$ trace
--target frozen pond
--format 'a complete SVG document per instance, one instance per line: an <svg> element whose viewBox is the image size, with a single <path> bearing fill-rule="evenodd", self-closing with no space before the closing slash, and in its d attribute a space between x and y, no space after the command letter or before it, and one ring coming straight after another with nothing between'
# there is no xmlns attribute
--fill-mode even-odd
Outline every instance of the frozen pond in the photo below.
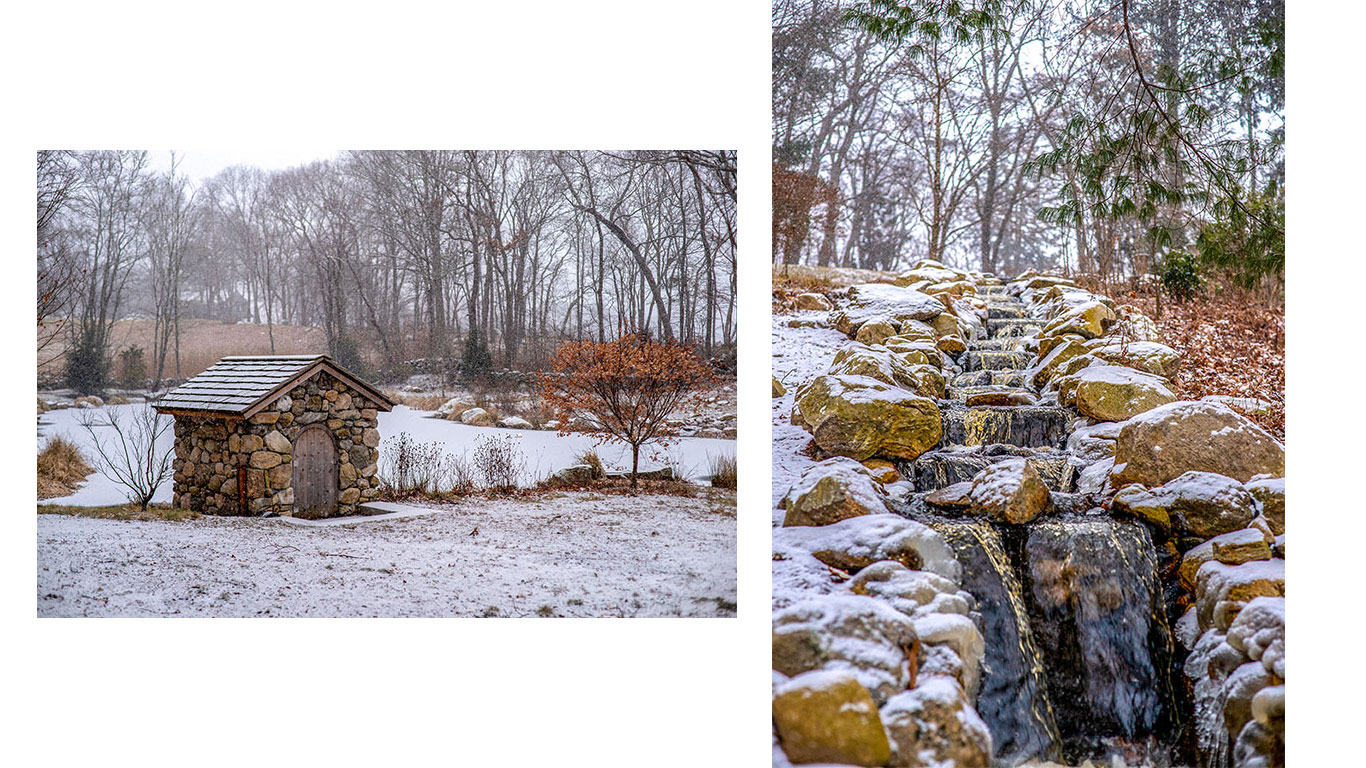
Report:
<svg viewBox="0 0 1366 768"><path fill-rule="evenodd" d="M529 485L574 462L574 457L584 450L595 449L609 471L630 469L630 450L618 442L596 445L593 437L582 435L561 436L553 431L475 427L432 418L430 411L417 411L399 404L392 412L379 414L379 431L386 442L381 444L381 469L387 457L388 439L406 432L419 442L443 442L445 452L456 455L472 453L480 437L507 435L517 440L526 461L522 484ZM735 440L692 438L681 438L666 448L646 445L641 454L641 470L656 469L668 463L681 468L688 477L706 477L711 456L735 456ZM60 435L74 442L87 457L94 455L90 437L79 421L84 413L102 417L108 411L124 412L128 416L148 405L134 404L90 409L69 408L42 414L38 426L37 445L40 450L49 435ZM73 495L42 501L46 503L86 506L114 505L126 501L125 490L97 471ZM158 490L153 502L168 504L171 500L171 483L169 479ZM157 447L171 450L173 437L169 429Z"/></svg>

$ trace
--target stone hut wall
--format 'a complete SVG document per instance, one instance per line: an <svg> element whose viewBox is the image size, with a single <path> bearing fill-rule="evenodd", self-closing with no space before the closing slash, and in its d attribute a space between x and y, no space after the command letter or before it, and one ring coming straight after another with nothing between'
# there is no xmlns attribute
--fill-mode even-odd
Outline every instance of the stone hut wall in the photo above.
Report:
<svg viewBox="0 0 1366 768"><path fill-rule="evenodd" d="M321 422L331 432L338 450L338 515L352 514L360 502L373 498L378 492L377 468L379 439L376 402L323 371L278 397L250 419L178 415L175 423L174 498L176 505L206 514L240 515L238 477L244 478L249 515L270 511L284 516L293 514L292 462L293 446L302 429Z"/></svg>

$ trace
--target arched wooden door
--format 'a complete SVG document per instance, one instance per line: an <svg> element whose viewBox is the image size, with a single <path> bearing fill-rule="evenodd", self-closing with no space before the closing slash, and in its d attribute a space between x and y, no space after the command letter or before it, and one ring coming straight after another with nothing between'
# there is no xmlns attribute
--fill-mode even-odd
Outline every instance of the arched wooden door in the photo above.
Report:
<svg viewBox="0 0 1366 768"><path fill-rule="evenodd" d="M294 493L294 515L303 518L329 517L336 513L338 500L337 452L330 431L320 425L313 425L303 430L296 439L293 448L292 482Z"/></svg>

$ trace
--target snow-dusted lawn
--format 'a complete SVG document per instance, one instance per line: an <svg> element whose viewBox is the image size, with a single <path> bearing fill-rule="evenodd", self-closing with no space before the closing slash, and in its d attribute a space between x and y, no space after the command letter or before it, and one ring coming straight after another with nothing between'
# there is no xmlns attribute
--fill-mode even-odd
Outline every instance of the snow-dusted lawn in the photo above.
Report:
<svg viewBox="0 0 1366 768"><path fill-rule="evenodd" d="M560 436L553 431L482 428L431 418L431 413L397 405L392 412L379 414L379 430L385 440L405 432L420 442L442 441L448 454L472 453L480 437L509 434L518 440L527 462L522 484L529 485L574 462L574 457L585 449L595 448L609 470L629 468L630 456L627 448L619 443L596 446L593 438L583 435ZM662 458L680 466L691 477L707 476L710 456L735 455L735 440L684 438L666 448L647 447L642 451L641 470L660 468ZM49 412L39 420L37 445L40 449L49 435L61 435L76 443L87 456L91 456L90 437L79 421L82 414L94 413L102 419L105 410L130 414L149 405L135 404L85 410L73 408ZM123 489L97 472L71 496L43 502L79 506L99 506L120 504L127 500ZM171 499L170 479L159 488L154 503L169 503ZM169 429L158 447L169 451L172 445L172 436ZM389 448L386 442L380 446L383 453Z"/></svg>
<svg viewBox="0 0 1366 768"><path fill-rule="evenodd" d="M736 596L735 502L733 494L694 498L655 495L613 496L578 492L547 495L530 500L476 498L423 517L332 526L302 527L279 520L207 517L187 522L130 522L40 514L37 526L37 614L43 616L481 616L496 610L499 616L734 616Z"/></svg>

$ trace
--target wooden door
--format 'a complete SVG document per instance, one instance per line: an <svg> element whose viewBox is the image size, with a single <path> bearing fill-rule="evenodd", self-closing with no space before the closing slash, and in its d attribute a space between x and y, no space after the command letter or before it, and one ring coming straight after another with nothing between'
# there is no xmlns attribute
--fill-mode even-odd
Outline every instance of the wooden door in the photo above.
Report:
<svg viewBox="0 0 1366 768"><path fill-rule="evenodd" d="M293 448L292 482L294 491L294 515L303 518L330 517L336 513L338 492L337 454L330 431L320 425L313 425L303 430L296 439Z"/></svg>

